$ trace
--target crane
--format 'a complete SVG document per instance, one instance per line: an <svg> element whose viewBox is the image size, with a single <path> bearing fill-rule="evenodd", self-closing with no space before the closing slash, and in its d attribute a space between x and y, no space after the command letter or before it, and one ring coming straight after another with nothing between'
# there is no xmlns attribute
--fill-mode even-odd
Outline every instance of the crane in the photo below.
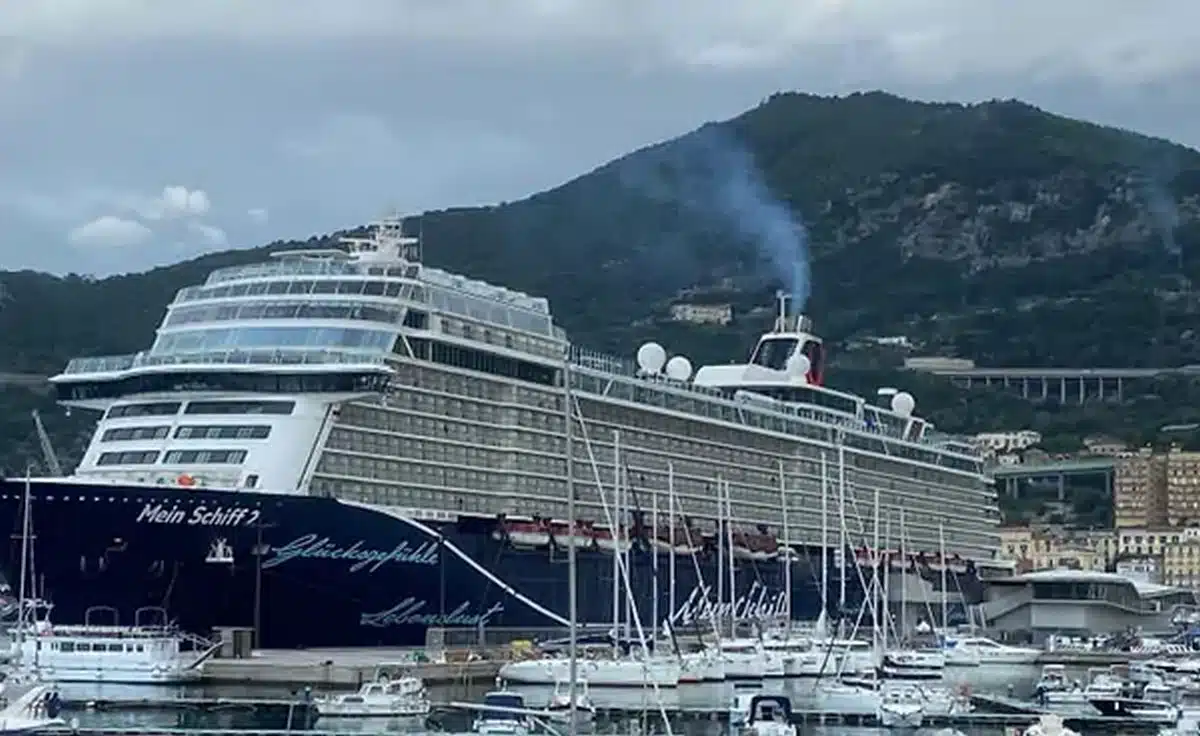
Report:
<svg viewBox="0 0 1200 736"><path fill-rule="evenodd" d="M62 477L63 472L55 451L37 409L31 411L45 463L47 468L54 477Z"/></svg>

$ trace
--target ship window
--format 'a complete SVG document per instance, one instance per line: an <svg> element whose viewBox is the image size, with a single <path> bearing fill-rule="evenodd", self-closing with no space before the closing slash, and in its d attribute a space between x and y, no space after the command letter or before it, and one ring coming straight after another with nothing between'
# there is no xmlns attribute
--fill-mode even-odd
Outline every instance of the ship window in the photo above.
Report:
<svg viewBox="0 0 1200 736"><path fill-rule="evenodd" d="M332 280L319 280L314 283L313 294L333 294L337 292L337 282Z"/></svg>
<svg viewBox="0 0 1200 736"><path fill-rule="evenodd" d="M249 488L253 488L257 487L259 476L256 474L249 474L246 478L245 483L245 487Z"/></svg>
<svg viewBox="0 0 1200 736"><path fill-rule="evenodd" d="M269 425L250 425L246 426L230 425L185 425L177 428L174 436L179 439L268 439L271 429Z"/></svg>
<svg viewBox="0 0 1200 736"><path fill-rule="evenodd" d="M109 452L101 454L97 461L97 465L103 466L116 465L149 464L155 463L159 454L157 451L125 451L123 452Z"/></svg>
<svg viewBox="0 0 1200 736"><path fill-rule="evenodd" d="M381 281L370 281L365 284L362 294L370 296L380 296L384 295L385 283Z"/></svg>
<svg viewBox="0 0 1200 736"><path fill-rule="evenodd" d="M111 407L107 413L106 418L149 416L163 416L176 414L181 406L181 402L156 402L152 403L129 404Z"/></svg>
<svg viewBox="0 0 1200 736"><path fill-rule="evenodd" d="M443 364L546 385L554 385L557 379L557 369L526 361L485 352L418 338L409 341L413 343L414 353L419 353L425 343L429 344L429 354L432 361Z"/></svg>
<svg viewBox="0 0 1200 736"><path fill-rule="evenodd" d="M60 651L67 652L75 652L75 642L68 642L64 641L59 643L59 647Z"/></svg>
<svg viewBox="0 0 1200 736"><path fill-rule="evenodd" d="M215 372L185 372L180 372L131 376L114 381L101 380L76 382L56 385L55 390L59 400L114 399L136 393L169 392L181 390L223 392L288 393L295 392L295 378L271 374L225 373ZM374 393L384 390L388 382L387 376L377 373L353 372L303 376L299 378L305 392Z"/></svg>
<svg viewBox="0 0 1200 736"><path fill-rule="evenodd" d="M273 295L286 294L288 290L290 282L286 281L278 281L269 283L267 293Z"/></svg>
<svg viewBox="0 0 1200 736"><path fill-rule="evenodd" d="M169 436L170 426L161 426L121 427L107 430L101 438L101 442L155 439L161 439Z"/></svg>
<svg viewBox="0 0 1200 736"><path fill-rule="evenodd" d="M797 342L796 338L775 338L764 340L758 345L751 359L751 363L781 371L786 369L788 359L796 346Z"/></svg>
<svg viewBox="0 0 1200 736"><path fill-rule="evenodd" d="M240 464L245 461L247 454L245 450L176 450L167 452L163 460L163 464Z"/></svg>
<svg viewBox="0 0 1200 736"><path fill-rule="evenodd" d="M405 315L403 322L403 326L413 329L423 330L428 328L428 313L417 310L408 310Z"/></svg>
<svg viewBox="0 0 1200 736"><path fill-rule="evenodd" d="M191 401L185 409L185 414L260 414L288 415L292 413L295 407L295 402L289 401Z"/></svg>

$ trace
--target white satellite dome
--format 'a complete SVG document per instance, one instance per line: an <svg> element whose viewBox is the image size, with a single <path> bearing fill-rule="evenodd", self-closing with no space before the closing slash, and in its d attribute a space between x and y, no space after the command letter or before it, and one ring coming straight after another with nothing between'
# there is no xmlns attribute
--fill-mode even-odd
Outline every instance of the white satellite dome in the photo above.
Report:
<svg viewBox="0 0 1200 736"><path fill-rule="evenodd" d="M915 408L915 399L909 392L898 392L891 398L891 407L892 411L901 416L906 417L910 416Z"/></svg>
<svg viewBox="0 0 1200 736"><path fill-rule="evenodd" d="M690 362L686 357L677 355L671 358L666 364L666 373L667 377L673 380L682 382L688 380L692 374L692 366Z"/></svg>
<svg viewBox="0 0 1200 736"><path fill-rule="evenodd" d="M639 367L644 373L654 375L658 374L662 371L667 359L667 355L665 349L659 344L655 342L647 342L639 347L636 356L637 362Z"/></svg>
<svg viewBox="0 0 1200 736"><path fill-rule="evenodd" d="M811 362L808 357L801 352L797 351L788 359L788 370L793 376L806 377L811 368Z"/></svg>

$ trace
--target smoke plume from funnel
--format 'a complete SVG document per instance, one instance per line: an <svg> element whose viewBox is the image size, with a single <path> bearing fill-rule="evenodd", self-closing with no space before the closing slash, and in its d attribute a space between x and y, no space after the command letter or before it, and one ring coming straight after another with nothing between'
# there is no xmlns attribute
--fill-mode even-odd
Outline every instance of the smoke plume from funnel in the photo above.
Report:
<svg viewBox="0 0 1200 736"><path fill-rule="evenodd" d="M1176 240L1176 230L1179 225L1179 213L1174 199L1160 182L1152 180L1145 186L1145 197L1152 224L1160 237L1163 247L1168 253L1177 258L1181 256L1181 250Z"/></svg>
<svg viewBox="0 0 1200 736"><path fill-rule="evenodd" d="M762 177L751 153L730 134L717 126L708 126L680 140L624 162L619 171L623 186L657 202L678 207L691 217L706 221L737 238L754 244L760 255L771 265L772 275L783 283L790 293L793 309L801 311L810 295L810 280L807 231L786 205L772 196Z"/></svg>

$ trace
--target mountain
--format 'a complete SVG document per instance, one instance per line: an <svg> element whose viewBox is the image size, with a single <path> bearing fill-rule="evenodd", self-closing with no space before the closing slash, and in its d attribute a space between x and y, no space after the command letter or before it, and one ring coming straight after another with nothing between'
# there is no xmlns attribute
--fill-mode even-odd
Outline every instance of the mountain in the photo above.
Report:
<svg viewBox="0 0 1200 736"><path fill-rule="evenodd" d="M792 293L838 353L832 383L866 393L885 382L916 390L923 412L952 432L1032 425L1066 447L1085 433L1103 431L1141 441L1155 437L1158 425L1192 420L1200 391L1184 380L1153 385L1123 406L1035 407L992 393L963 393L934 378L892 370L903 355L891 348L847 349L877 336L904 336L920 353L972 358L983 365L1152 366L1200 363L1200 344L1195 335L1200 298L1192 283L1200 277L1200 153L1165 141L1061 117L1013 100L972 105L920 103L877 92L835 98L779 93L741 116L632 153L550 191L496 206L428 212L406 224L423 237L426 263L548 297L559 321L579 344L625 356L651 337L698 363L739 360L768 322L776 288ZM220 266L262 260L267 252L298 244L274 243L261 248L221 253L144 273L101 279L22 272L0 274L0 373L56 373L71 356L131 352L146 347L172 293ZM17 471L37 455L27 411L47 400L15 387L0 394L0 464ZM708 326L670 320L672 305L729 304L735 319L727 326ZM47 424L64 454L78 448L88 420L45 411ZM305 244L330 244L337 233Z"/></svg>

